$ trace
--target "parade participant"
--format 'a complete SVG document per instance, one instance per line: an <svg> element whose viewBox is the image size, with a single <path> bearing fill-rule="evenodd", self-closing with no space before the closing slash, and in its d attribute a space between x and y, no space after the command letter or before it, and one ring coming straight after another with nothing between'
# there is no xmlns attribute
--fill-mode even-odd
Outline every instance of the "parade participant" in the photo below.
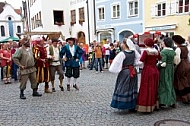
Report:
<svg viewBox="0 0 190 126"><path fill-rule="evenodd" d="M51 42L52 40L52 45L51 45L47 48L48 58L49 60L50 58L49 62L50 68L50 73L52 88L52 92L55 92L55 75L56 71L58 72L59 76L59 83L60 81L59 88L62 90L60 91L64 91L63 84L64 75L62 74L64 74L62 68L62 62L60 56L60 48L58 46L58 39L54 37L52 37Z"/></svg>
<svg viewBox="0 0 190 126"><path fill-rule="evenodd" d="M12 82L10 80L11 75L10 71L11 73L11 63L12 65L11 58L11 53L9 49L8 48L7 44L3 44L3 47L0 55L1 59L1 65L3 69L3 76L4 84L8 84Z"/></svg>
<svg viewBox="0 0 190 126"><path fill-rule="evenodd" d="M50 89L49 91L49 87L48 82L49 84L50 80L49 65L47 55L47 51L45 46L44 48L45 44L44 46L44 40L42 40L39 38L38 38L35 40L37 44L35 48L34 49L34 55L36 63L37 73L36 78L37 76L37 84L38 86L40 82L41 83L45 82L45 86L44 91L46 93L51 93Z"/></svg>
<svg viewBox="0 0 190 126"><path fill-rule="evenodd" d="M121 109L126 109L130 111L135 111L137 94L138 86L137 72L136 71L134 67L134 65L136 65L143 64L138 60L140 59L140 55L138 55L137 51L133 50L130 50L126 40L123 40L123 43L121 44L123 51L120 52L114 59L109 69L109 71L115 73L119 73L116 81L115 88L112 99L111 106L111 107Z"/></svg>
<svg viewBox="0 0 190 126"><path fill-rule="evenodd" d="M159 52L153 47L154 45L154 43L153 39L149 38L148 38L144 40L145 47L147 48L143 53L141 58L140 61L144 62L144 65L141 76L141 80L140 87L137 99L137 111L142 112L153 112L153 110L159 109L158 100L158 88L159 76L159 72L157 66L156 67L157 60L161 60L161 57Z"/></svg>
<svg viewBox="0 0 190 126"><path fill-rule="evenodd" d="M77 85L77 77L78 79L80 75L79 60L81 57L83 53L83 51L79 46L75 44L75 38L68 38L67 37L66 42L68 42L68 44L62 48L61 52L60 53L61 59L62 57L65 62L66 70L65 76L67 77L67 90L70 91L71 76L72 77L74 78L74 82L73 86L76 90L80 90L79 89Z"/></svg>
<svg viewBox="0 0 190 126"><path fill-rule="evenodd" d="M175 109L176 105L176 96L175 91L173 86L174 78L174 56L176 55L174 50L172 48L173 42L171 38L164 38L162 44L163 49L160 54L161 54L162 59L158 66L160 69L160 78L158 92L159 97L159 101L160 107L167 106L174 107Z"/></svg>
<svg viewBox="0 0 190 126"><path fill-rule="evenodd" d="M174 79L174 86L177 97L177 100L184 103L185 104L190 104L190 65L188 61L188 51L187 46L183 45L185 43L185 39L179 35L174 35L172 38L177 46L176 51L175 49L176 55L174 59L174 62L176 66L175 70Z"/></svg>
<svg viewBox="0 0 190 126"><path fill-rule="evenodd" d="M36 71L34 59L32 50L30 48L30 43L28 39L27 38L23 38L21 44L22 42L22 47L19 48L15 53L13 57L13 60L18 67L19 65L20 71L20 76L21 80L20 85L20 99L26 99L26 97L24 95L24 91L26 88L27 81L29 78L31 85L32 90L33 88L33 94L31 95L36 96L42 96L42 94L39 94L37 91L36 73Z"/></svg>

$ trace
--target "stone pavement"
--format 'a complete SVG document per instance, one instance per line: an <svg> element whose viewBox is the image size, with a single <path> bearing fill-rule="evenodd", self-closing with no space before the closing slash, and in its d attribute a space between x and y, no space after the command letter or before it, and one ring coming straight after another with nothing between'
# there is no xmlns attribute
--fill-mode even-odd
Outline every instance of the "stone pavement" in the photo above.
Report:
<svg viewBox="0 0 190 126"><path fill-rule="evenodd" d="M113 74L106 71L104 73L100 73L96 74L94 70L92 71L86 69L81 71L81 77L78 81L78 83L80 90L76 92L72 87L70 92L67 91L61 92L58 86L58 81L56 84L56 92L51 94L43 94L43 96L39 98L35 97L32 97L32 91L29 82L25 92L26 100L19 99L19 83L16 83L5 85L0 81L0 126L65 126L154 126L154 123L160 120L167 119L176 119L190 122L190 105L183 105L178 102L178 108L174 109L168 109L164 110L156 111L150 114L134 113L129 113L125 111L120 111L116 109L111 108L110 104L117 74ZM41 84L40 87L39 92L43 93L44 84ZM64 80L64 87L66 90L66 80Z"/></svg>

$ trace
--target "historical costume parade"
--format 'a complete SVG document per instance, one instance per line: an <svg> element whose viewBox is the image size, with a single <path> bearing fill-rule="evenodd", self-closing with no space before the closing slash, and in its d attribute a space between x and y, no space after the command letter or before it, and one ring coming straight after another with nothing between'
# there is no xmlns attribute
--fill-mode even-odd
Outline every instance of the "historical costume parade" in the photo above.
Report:
<svg viewBox="0 0 190 126"><path fill-rule="evenodd" d="M159 52L154 48L153 49L154 43L153 39L149 38L145 39L144 41L146 48L148 49L144 51L140 60L141 61L145 64L144 65L141 76L141 80L140 87L137 100L137 111L140 112L152 112L154 109L158 109L159 108L158 97L158 90L159 76L159 72L157 66L156 67L157 60L161 60L161 57Z"/></svg>
<svg viewBox="0 0 190 126"><path fill-rule="evenodd" d="M64 74L62 68L62 59L60 57L60 50L61 50L58 46L58 39L54 37L50 40L52 41L52 45L51 45L47 48L47 52L50 65L49 69L50 69L51 82L52 86L52 92L55 92L55 75L56 71L58 72L59 76L59 89L60 87L61 91L64 91L63 84L64 75L62 74Z"/></svg>
<svg viewBox="0 0 190 126"><path fill-rule="evenodd" d="M36 75L36 69L34 60L33 53L30 47L30 43L28 39L26 38L25 37L22 41L22 47L18 49L15 53L13 57L13 62L14 60L15 64L19 66L20 70L20 75L21 79L20 86L20 98L22 99L26 99L26 97L24 95L24 91L26 88L27 81L29 78L31 85L32 90L33 88L33 96L43 96L37 92L37 88Z"/></svg>
<svg viewBox="0 0 190 126"><path fill-rule="evenodd" d="M35 46L34 50L34 54L35 60L37 71L36 78L37 84L38 86L40 82L41 83L45 82L45 87L44 92L47 93L51 93L50 89L49 91L49 86L48 84L50 81L49 62L48 64L47 52L46 48L44 44L44 40L43 40L39 38L38 38L35 40L37 45Z"/></svg>
<svg viewBox="0 0 190 126"><path fill-rule="evenodd" d="M176 107L176 96L173 84L174 82L174 57L176 54L174 50L172 49L173 43L172 39L170 38L164 38L163 42L162 43L163 51L162 49L161 54L160 52L162 58L161 63L160 61L158 65L160 73L159 89L158 87L159 101L160 107L164 107L167 106L172 107Z"/></svg>
<svg viewBox="0 0 190 126"><path fill-rule="evenodd" d="M76 46L75 39L76 38L67 38L69 39L65 39L67 40L65 41L69 43L63 47L60 53L60 57L65 61L66 71L65 75L67 78L67 90L70 91L71 77L75 78L74 79L74 82L73 87L77 90L79 90L79 88L77 84L77 78L79 78L80 74L80 69L79 60L81 57L83 53L83 51L77 44Z"/></svg>
<svg viewBox="0 0 190 126"><path fill-rule="evenodd" d="M177 100L186 104L189 104L190 102L190 63L188 61L188 49L186 45L184 45L185 41L186 40L179 35L174 35L172 38L177 46L176 51L175 49L176 55L174 59L174 62L176 66L175 70L174 79L174 87L176 92L177 98Z"/></svg>
<svg viewBox="0 0 190 126"><path fill-rule="evenodd" d="M135 64L142 64L139 61L139 63L137 62L140 57L139 56L135 50L130 50L126 40L124 40L122 44L123 51L118 54L113 61L109 69L109 71L115 73L119 73L116 81L115 88L112 99L111 106L111 107L119 109L128 109L126 110L133 111L136 107L136 103L138 84L137 73L134 67ZM136 63L135 62L136 60Z"/></svg>

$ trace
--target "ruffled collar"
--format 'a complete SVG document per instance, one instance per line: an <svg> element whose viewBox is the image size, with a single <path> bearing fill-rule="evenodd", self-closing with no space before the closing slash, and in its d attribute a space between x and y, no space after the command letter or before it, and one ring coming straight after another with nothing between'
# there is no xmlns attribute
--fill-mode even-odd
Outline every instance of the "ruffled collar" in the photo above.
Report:
<svg viewBox="0 0 190 126"><path fill-rule="evenodd" d="M153 53L157 53L158 51L154 48L149 48L148 46L147 50L148 52Z"/></svg>

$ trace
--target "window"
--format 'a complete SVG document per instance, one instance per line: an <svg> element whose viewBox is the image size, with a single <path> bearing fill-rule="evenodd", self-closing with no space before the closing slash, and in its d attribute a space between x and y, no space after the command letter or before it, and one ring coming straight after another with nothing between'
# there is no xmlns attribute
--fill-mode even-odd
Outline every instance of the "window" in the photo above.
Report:
<svg viewBox="0 0 190 126"><path fill-rule="evenodd" d="M166 3L159 3L161 4L157 4L157 16L165 16L166 14Z"/></svg>
<svg viewBox="0 0 190 126"><path fill-rule="evenodd" d="M79 21L85 22L83 21L85 21L84 10L84 6L83 8L79 8Z"/></svg>
<svg viewBox="0 0 190 126"><path fill-rule="evenodd" d="M133 1L129 2L129 16L134 16L138 15L138 1L134 0L136 1Z"/></svg>
<svg viewBox="0 0 190 126"><path fill-rule="evenodd" d="M54 19L54 24L57 25L64 25L64 15L63 11L53 11Z"/></svg>
<svg viewBox="0 0 190 126"><path fill-rule="evenodd" d="M189 0L179 0L179 4L178 9L179 7L179 13L189 12Z"/></svg>
<svg viewBox="0 0 190 126"><path fill-rule="evenodd" d="M3 26L1 26L1 36L5 36L5 27Z"/></svg>
<svg viewBox="0 0 190 126"><path fill-rule="evenodd" d="M172 37L174 34L174 32L166 32L166 34L168 37Z"/></svg>
<svg viewBox="0 0 190 126"><path fill-rule="evenodd" d="M118 4L116 5L112 5L112 18L119 18L120 16L120 5Z"/></svg>
<svg viewBox="0 0 190 126"><path fill-rule="evenodd" d="M98 8L99 20L103 20L104 18L104 7L100 7L102 8Z"/></svg>
<svg viewBox="0 0 190 126"><path fill-rule="evenodd" d="M21 33L21 26L17 26L17 33Z"/></svg>
<svg viewBox="0 0 190 126"><path fill-rule="evenodd" d="M71 21L72 23L76 23L76 11L75 10L71 10Z"/></svg>

